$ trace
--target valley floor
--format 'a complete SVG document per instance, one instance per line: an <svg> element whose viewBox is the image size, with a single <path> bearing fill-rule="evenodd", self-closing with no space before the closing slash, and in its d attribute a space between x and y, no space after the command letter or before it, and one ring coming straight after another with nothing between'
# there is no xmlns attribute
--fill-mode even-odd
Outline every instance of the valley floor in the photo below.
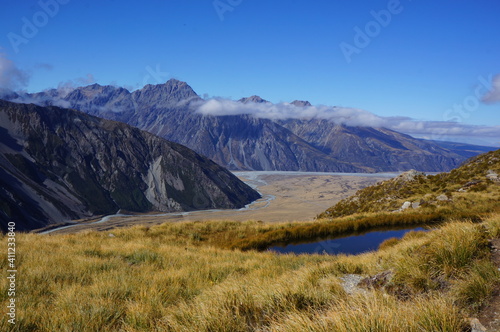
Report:
<svg viewBox="0 0 500 332"><path fill-rule="evenodd" d="M57 229L51 233L72 233L84 230L108 230L113 228L140 224L147 225L160 224L166 222L208 220L234 220L238 221L255 220L261 220L265 222L302 221L313 220L315 216L340 200L353 194L360 189L395 176L396 173L365 174L337 173L278 172L234 172L238 177L259 191L263 197L246 208L238 210L218 210L198 211L186 213L150 214L143 214L131 216L115 216L106 219L102 222L97 223L101 218L93 220L71 227Z"/></svg>
<svg viewBox="0 0 500 332"><path fill-rule="evenodd" d="M500 326L500 189L497 151L477 158L449 173L426 177L406 175L360 191L357 195L336 205L314 221L307 221L328 205L381 178L330 174L239 173L241 177L262 192L264 198L242 210L201 212L178 214L105 217L102 221L57 230L52 236L24 233L16 234L16 295L17 325L10 325L6 315L0 318L0 331L159 331L222 331L303 332L350 331L354 332L433 331L466 332L497 331ZM407 232L401 239L391 238L380 244L378 250L356 255L283 255L264 250L275 244L317 239L326 236L343 236L382 227L416 226L427 225L431 230ZM10 279L2 278L0 284L0 307L7 308ZM11 266L5 249L0 254L0 267L5 270ZM421 203L416 207L394 210L408 201ZM0 235L0 242L7 243L7 235Z"/></svg>

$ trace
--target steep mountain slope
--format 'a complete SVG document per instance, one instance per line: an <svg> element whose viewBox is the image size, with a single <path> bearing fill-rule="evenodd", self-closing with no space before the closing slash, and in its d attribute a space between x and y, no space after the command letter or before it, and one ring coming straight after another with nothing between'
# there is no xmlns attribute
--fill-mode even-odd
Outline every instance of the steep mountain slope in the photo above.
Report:
<svg viewBox="0 0 500 332"><path fill-rule="evenodd" d="M384 128L358 127L352 127L336 124L330 121L319 119L304 120L289 119L280 122L283 126L308 142L322 152L340 160L351 163L359 163L361 158L363 165L380 171L400 171L412 169L423 171L450 170L464 160L462 156L427 141L416 139L410 136Z"/></svg>
<svg viewBox="0 0 500 332"><path fill-rule="evenodd" d="M470 212L476 211L481 213L500 211L500 150L496 150L474 157L464 164L448 173L442 173L435 175L426 175L412 170L404 173L397 177L360 190L354 195L341 201L317 217L320 218L332 218L341 217L357 213L370 212L397 212L406 210L413 212L433 211L441 208L443 213L455 213L459 211Z"/></svg>
<svg viewBox="0 0 500 332"><path fill-rule="evenodd" d="M172 80L163 85L149 85L132 93L132 97L137 107L137 111L125 122L165 138L182 144L192 148L200 154L207 156L219 164L230 169L239 170L308 170L342 172L364 172L372 170L355 164L341 161L319 151L306 142L278 124L270 120L257 118L246 115L224 116L204 116L195 112L196 102L202 101L193 90L184 82ZM253 96L240 101L246 103L268 103L258 96Z"/></svg>
<svg viewBox="0 0 500 332"><path fill-rule="evenodd" d="M203 116L185 109L155 110L143 115L140 123L132 119L131 123L157 135L193 148L199 153L209 157L216 162L230 169L249 170L327 171L334 172L364 172L372 170L363 166L338 160L318 150L296 135L271 120L255 118L247 115L229 116Z"/></svg>
<svg viewBox="0 0 500 332"><path fill-rule="evenodd" d="M115 213L119 209L140 212L153 211L180 211L215 208L240 208L258 198L259 194L246 185L229 172L208 159L179 144L173 143L125 124L95 117L76 111L52 107L44 107L0 101L0 176L1 190L0 217L3 229L9 220L17 222L17 229L31 229L58 222L101 214Z"/></svg>
<svg viewBox="0 0 500 332"><path fill-rule="evenodd" d="M489 146L471 145L471 144L451 142L441 141L432 141L436 144L445 149L449 150L466 158L470 158L484 153L496 150L497 148Z"/></svg>
<svg viewBox="0 0 500 332"><path fill-rule="evenodd" d="M354 172L400 171L416 168L421 171L447 171L459 165L467 157L431 142L418 139L383 128L359 127L350 127L319 119L303 120L274 120L258 118L250 114L226 116L213 116L198 114L197 109L203 101L185 82L172 79L164 84L146 86L133 92L118 87L93 85L78 88L70 92L54 90L23 96L10 95L11 100L27 100L43 105L54 105L74 108L87 113L110 119L124 122L186 146L228 168L243 170L268 170ZM247 108L253 105L272 104L258 96L239 99ZM296 107L310 107L310 102L297 100L290 103Z"/></svg>

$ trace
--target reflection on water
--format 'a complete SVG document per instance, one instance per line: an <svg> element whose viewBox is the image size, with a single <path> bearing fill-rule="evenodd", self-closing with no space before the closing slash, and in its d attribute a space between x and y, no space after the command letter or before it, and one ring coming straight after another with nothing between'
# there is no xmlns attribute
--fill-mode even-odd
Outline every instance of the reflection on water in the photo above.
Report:
<svg viewBox="0 0 500 332"><path fill-rule="evenodd" d="M328 254L332 255L337 254L349 254L353 255L375 250L377 250L380 244L387 239L392 238L402 238L407 232L414 231L425 231L425 229L421 227L413 228L374 231L362 234L339 238L324 239L300 243L294 243L286 245L279 245L267 249L279 253L312 254Z"/></svg>

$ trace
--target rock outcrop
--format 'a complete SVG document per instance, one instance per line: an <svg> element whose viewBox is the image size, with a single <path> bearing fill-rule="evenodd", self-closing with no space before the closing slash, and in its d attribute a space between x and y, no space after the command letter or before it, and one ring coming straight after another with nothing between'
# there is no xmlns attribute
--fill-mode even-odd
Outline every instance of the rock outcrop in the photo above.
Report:
<svg viewBox="0 0 500 332"><path fill-rule="evenodd" d="M68 91L51 90L35 94L18 95L5 93L11 100L18 101L26 100L42 105L52 105L68 107L108 119L124 122L169 140L182 144L211 159L220 165L235 170L323 171L334 172L375 172L417 170L426 172L447 171L457 166L467 158L433 142L414 138L385 128L362 127L348 126L323 119L286 119L276 120L254 117L251 110L253 104L256 110L264 104L273 104L258 96L239 99L250 114L217 116L199 114L196 110L203 101L187 83L172 79L163 84L148 85L131 93L121 87L92 85ZM296 100L290 103L296 107L311 107L310 102Z"/></svg>
<svg viewBox="0 0 500 332"><path fill-rule="evenodd" d="M466 202L470 208L481 206L486 210L498 208L498 192L500 181L495 180L500 172L500 150L485 153L470 159L459 167L449 172L430 175L412 170L403 173L393 178L360 190L354 195L344 199L317 216L317 218L333 218L366 212L374 213L381 212L394 212L411 211L415 209L432 211L439 207L445 207L452 210L457 205L464 209L459 205ZM489 195L491 199L491 206L482 200L482 196L476 194L481 192Z"/></svg>
<svg viewBox="0 0 500 332"><path fill-rule="evenodd" d="M223 209L240 208L260 197L258 193L239 180L231 173L208 159L183 146L122 123L94 117L81 112L54 107L44 107L0 101L0 199L0 218L3 227L12 220L17 222L17 229L24 230L42 227L48 224L98 215L114 213L119 209L136 212L163 211L167 212L219 208Z"/></svg>

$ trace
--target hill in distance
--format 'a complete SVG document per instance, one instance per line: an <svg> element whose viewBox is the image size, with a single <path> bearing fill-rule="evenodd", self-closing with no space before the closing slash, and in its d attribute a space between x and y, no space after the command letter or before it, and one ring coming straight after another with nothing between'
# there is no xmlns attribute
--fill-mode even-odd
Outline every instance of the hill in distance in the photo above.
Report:
<svg viewBox="0 0 500 332"><path fill-rule="evenodd" d="M354 195L341 201L323 213L319 215L317 219L342 217L358 213L374 213L392 211L401 211L405 210L410 213L425 210L432 211L442 209L451 211L481 211L486 212L490 210L495 211L500 208L500 150L496 150L472 158L461 166L447 173L442 173L435 175L427 175L414 171L406 172L394 178L360 190Z"/></svg>
<svg viewBox="0 0 500 332"><path fill-rule="evenodd" d="M120 210L135 212L162 211L170 212L217 208L224 209L240 208L260 197L258 193L239 180L231 173L208 159L183 146L122 123L98 118L75 110L14 103L0 100L0 220L3 229L11 221L16 221L17 230L28 230L52 224L104 214L112 214Z"/></svg>
<svg viewBox="0 0 500 332"><path fill-rule="evenodd" d="M97 84L77 88L71 91L50 90L38 93L21 95L9 94L9 100L32 102L41 105L55 105L73 108L92 115L124 122L174 142L182 144L211 159L220 165L233 170L323 171L328 172L371 172L404 171L412 169L429 172L447 171L456 167L467 158L485 150L452 145L445 145L419 139L384 128L360 127L348 126L321 119L295 119L275 120L256 117L250 114L217 116L200 114L197 109L203 101L187 83L172 79L163 84L145 86L141 89L131 92L123 88L112 86L101 86ZM238 100L248 108L270 103L257 95ZM296 107L310 107L310 102L296 100L290 103Z"/></svg>

